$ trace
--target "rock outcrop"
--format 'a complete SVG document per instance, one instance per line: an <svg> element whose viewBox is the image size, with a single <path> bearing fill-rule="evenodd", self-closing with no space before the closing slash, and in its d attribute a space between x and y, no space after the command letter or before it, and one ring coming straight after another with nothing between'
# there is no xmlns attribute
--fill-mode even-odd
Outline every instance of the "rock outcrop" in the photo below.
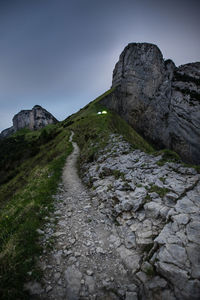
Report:
<svg viewBox="0 0 200 300"><path fill-rule="evenodd" d="M35 105L31 110L23 110L21 111L13 117L13 126L9 128L2 131L0 135L0 138L4 138L7 137L17 131L24 128L27 128L31 130L35 130L40 129L44 127L49 124L54 124L58 122L56 118L50 113L40 106L39 105Z"/></svg>
<svg viewBox="0 0 200 300"><path fill-rule="evenodd" d="M13 125L12 127L10 127L2 131L0 135L0 139L6 138L7 137L11 135L15 132Z"/></svg>
<svg viewBox="0 0 200 300"><path fill-rule="evenodd" d="M184 161L191 163L200 164L200 62L192 63L176 67L172 60L164 60L161 52L156 45L145 43L132 43L127 46L122 53L118 62L113 72L113 81L112 86L116 89L101 101L102 104L115 111L120 115L141 134L158 148L162 148L166 147L175 151L179 154Z"/></svg>
<svg viewBox="0 0 200 300"><path fill-rule="evenodd" d="M107 216L117 224L117 232L109 238L111 247L117 251L123 260L125 268L129 270L132 277L132 283L138 288L134 290L138 296L130 298L113 298L117 299L132 299L153 300L157 299L174 300L200 299L200 202L200 176L195 169L186 167L176 163L161 163L163 157L150 155L138 150L131 150L130 146L120 135L112 134L106 148L100 153L96 161L84 164L82 170L84 182L92 188L93 198L98 197L100 211ZM116 294L123 288L120 287Z"/></svg>

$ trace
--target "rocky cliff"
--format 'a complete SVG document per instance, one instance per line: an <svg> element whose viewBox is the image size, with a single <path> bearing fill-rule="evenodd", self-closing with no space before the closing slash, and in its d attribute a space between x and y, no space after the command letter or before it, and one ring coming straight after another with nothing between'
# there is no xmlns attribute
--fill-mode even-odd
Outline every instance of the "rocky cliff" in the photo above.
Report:
<svg viewBox="0 0 200 300"><path fill-rule="evenodd" d="M49 124L53 124L58 122L56 118L50 113L40 106L39 105L35 105L31 110L23 110L21 111L13 117L13 126L9 128L2 131L0 135L0 138L4 138L10 135L18 130L25 128L27 128L31 130L35 130L40 129L44 127Z"/></svg>
<svg viewBox="0 0 200 300"><path fill-rule="evenodd" d="M147 139L154 143L157 148L162 148L167 147L177 152L185 162L200 164L200 62L192 63L176 67L172 60L164 60L161 52L156 45L145 43L130 43L124 50L120 56L119 60L114 69L113 74L113 81L112 85L115 89L112 94L103 99L102 103L119 114L142 135Z"/></svg>

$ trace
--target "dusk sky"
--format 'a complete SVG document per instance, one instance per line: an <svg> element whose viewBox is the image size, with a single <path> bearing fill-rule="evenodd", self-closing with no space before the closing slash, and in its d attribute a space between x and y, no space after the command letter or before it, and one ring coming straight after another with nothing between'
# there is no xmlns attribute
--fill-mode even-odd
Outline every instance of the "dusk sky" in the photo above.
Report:
<svg viewBox="0 0 200 300"><path fill-rule="evenodd" d="M62 120L79 109L111 87L112 72L121 52L129 42L149 42L158 45L165 59L170 58L178 65L196 61L200 61L200 1L194 0L172 0L165 1L159 0L98 0L0 0L0 131L12 125L12 117L22 109L30 109L37 104L41 105L55 116L58 120Z"/></svg>

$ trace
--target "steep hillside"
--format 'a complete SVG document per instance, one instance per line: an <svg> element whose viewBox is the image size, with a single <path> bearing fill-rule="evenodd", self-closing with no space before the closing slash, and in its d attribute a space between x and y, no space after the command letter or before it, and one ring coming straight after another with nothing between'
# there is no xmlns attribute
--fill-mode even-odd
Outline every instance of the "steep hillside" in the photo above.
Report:
<svg viewBox="0 0 200 300"><path fill-rule="evenodd" d="M71 144L68 142L71 129L76 133L74 138L81 148L80 165L86 162L94 161L100 151L108 144L110 134L115 133L119 133L123 135L126 140L130 142L133 148L138 148L151 153L154 149L130 127L127 123L114 113L107 111L107 114L98 115L98 111L103 111L104 107L99 104L100 100L111 92L110 90L64 121L56 125L50 125L39 131L31 131L27 129L20 130L10 137L4 140L0 141L1 152L0 157L1 174L0 197L0 271L1 276L0 291L4 299L26 298L26 294L22 287L25 281L34 278L38 279L40 276L40 271L34 268L36 257L40 254L42 250L38 243L39 232L36 229L41 228L45 221L45 218L52 209L53 202L52 195L55 193L65 159L72 149ZM32 271L27 275L30 270Z"/></svg>
<svg viewBox="0 0 200 300"><path fill-rule="evenodd" d="M106 109L99 104L113 94L112 89L94 102L66 121L65 126L69 125L75 131L75 139L81 148L80 168L82 179L92 192L91 203L97 206L100 212L111 220L116 229L116 234L110 233L110 249L103 250L106 261L108 251L115 253L114 248L120 256L125 266L125 271L131 272L132 283L136 286L131 291L120 283L120 278L116 279L116 286L111 280L107 282L106 288L111 299L147 299L151 300L158 299L172 300L177 299L199 299L200 294L199 259L199 205L200 182L199 167L185 165L176 153L168 150L156 151L124 121L117 115L109 110L106 115L96 113Z"/></svg>
<svg viewBox="0 0 200 300"><path fill-rule="evenodd" d="M18 131L15 135L0 142L1 153L0 156L0 176L1 180L0 191L0 296L1 299L30 299L23 290L23 285L29 276L37 278L40 276L40 271L34 268L36 257L40 254L42 250L38 243L38 239L39 233L37 229L42 227L46 217L53 208L53 200L52 195L56 192L63 165L67 156L73 148L69 142L69 130L63 128L58 125L50 125L44 129L33 132L26 130ZM33 270L30 275L26 272Z"/></svg>
<svg viewBox="0 0 200 300"><path fill-rule="evenodd" d="M81 153L80 158L81 162L93 161L98 154L98 152L106 146L108 142L110 134L114 133L118 133L123 135L126 140L131 144L133 148L137 148L149 152L153 152L153 147L147 142L117 114L108 110L99 103L105 97L112 93L113 89L111 89L80 110L79 112L71 116L64 121L63 124L64 127L68 127L74 130L75 134L75 140L81 148ZM106 110L107 114L99 114L97 113L102 111Z"/></svg>
<svg viewBox="0 0 200 300"><path fill-rule="evenodd" d="M198 299L199 290L198 271L193 265L198 266L198 254L194 245L193 232L199 228L196 220L198 213L196 192L199 188L199 176L194 168L182 168L180 157L170 150L157 151L117 114L108 110L101 104L102 100L114 92L113 88L76 113L56 125L50 125L41 130L32 132L26 129L18 132L9 138L0 142L1 152L0 158L1 172L0 199L0 293L2 299L31 299L23 289L25 282L41 282L42 272L38 265L38 256L47 253L52 249L52 242L56 243L55 237L50 234L59 219L58 215L53 213L53 209L60 207L60 197L57 190L60 177L67 156L72 150L72 146L69 140L70 132L74 131L74 139L81 149L78 167L81 176L88 187L88 192L93 192L97 204L96 209L101 211L103 216L107 217L116 229L116 235L110 243L111 250L116 248L118 254L124 262L129 275L129 263L132 269L133 285L134 291L122 287L122 291L113 284L106 286L110 294L110 289L116 298L109 299L126 299L125 296L139 296L143 299L153 299L156 292L167 299L175 299L173 295L178 293L184 284L172 285L181 273L186 288L180 295L181 299L187 299L188 294L194 293L193 299ZM184 246L182 250L178 246L174 248L180 257L186 246L189 252L187 261L192 259L191 264L187 263L186 269L182 265L186 256L181 257L174 272L173 266L168 267L166 259L171 246L165 239L166 235L158 236L168 229L169 238L174 238L174 244L180 241ZM179 222L176 230L187 230L192 237L189 243L180 236L175 240L174 234L168 224L173 224ZM185 205L193 210L194 215L189 211L186 216L181 215ZM71 203L75 211L75 221L78 217L78 205ZM45 233L46 237L45 243L41 243L41 238ZM48 222L47 234L44 225ZM66 232L71 232L71 228L66 228ZM149 286L153 288L148 295ZM93 206L92 199L87 200ZM136 262L133 267L132 257ZM191 286L186 285L188 279ZM178 261L174 258L175 266ZM180 211L173 213L178 209L178 204ZM161 293L164 286L164 294ZM139 237L140 228L142 233Z"/></svg>

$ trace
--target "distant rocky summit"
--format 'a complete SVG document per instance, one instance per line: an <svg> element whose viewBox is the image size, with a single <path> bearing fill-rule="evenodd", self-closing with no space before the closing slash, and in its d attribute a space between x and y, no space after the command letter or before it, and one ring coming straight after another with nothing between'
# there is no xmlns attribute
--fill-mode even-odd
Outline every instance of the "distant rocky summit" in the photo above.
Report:
<svg viewBox="0 0 200 300"><path fill-rule="evenodd" d="M156 45L145 43L130 43L124 50L120 56L119 60L114 69L112 87L115 88L113 92L102 100L102 104L115 111L120 115L135 129L158 148L168 148L177 152L185 162L200 164L200 62L186 64L179 67L176 67L172 60L164 60L161 52Z"/></svg>
<svg viewBox="0 0 200 300"><path fill-rule="evenodd" d="M13 126L9 128L2 131L0 135L0 138L4 138L7 137L12 134L18 130L25 128L27 128L31 130L35 130L40 129L44 127L49 124L54 124L58 122L56 118L50 113L40 106L39 105L35 105L31 110L23 110L21 111L13 117Z"/></svg>

